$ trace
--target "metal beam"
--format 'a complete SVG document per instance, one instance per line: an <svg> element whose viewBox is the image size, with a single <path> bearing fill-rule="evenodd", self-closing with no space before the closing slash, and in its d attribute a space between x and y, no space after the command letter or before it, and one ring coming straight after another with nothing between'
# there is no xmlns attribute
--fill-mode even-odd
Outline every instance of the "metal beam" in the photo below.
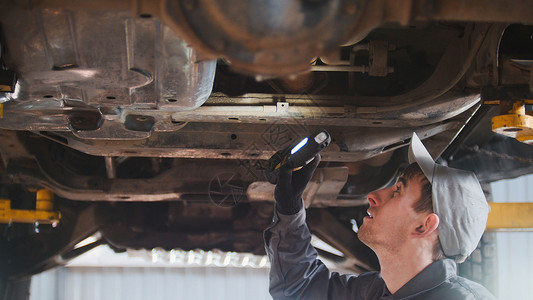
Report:
<svg viewBox="0 0 533 300"><path fill-rule="evenodd" d="M508 231L533 231L533 203L496 203L490 202L491 211L488 218L486 230L495 231L499 230Z"/></svg>

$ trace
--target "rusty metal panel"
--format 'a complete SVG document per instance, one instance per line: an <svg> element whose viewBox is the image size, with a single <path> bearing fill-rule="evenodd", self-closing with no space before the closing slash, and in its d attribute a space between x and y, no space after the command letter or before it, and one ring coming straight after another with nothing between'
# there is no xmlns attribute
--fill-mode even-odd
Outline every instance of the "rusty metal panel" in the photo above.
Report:
<svg viewBox="0 0 533 300"><path fill-rule="evenodd" d="M75 131L82 138L130 139L148 138L151 131L179 130L180 126L170 121L168 114L184 110L192 110L202 105L211 94L217 61L199 59L197 52L170 28L150 15L137 16L124 9L109 10L54 8L13 3L10 7L0 11L2 22L2 45L9 45L9 51L3 54L2 59L11 67L18 77L14 92L4 98L8 101L3 105L6 113L0 120L0 126L21 126L33 130L46 128L59 131ZM137 109L143 109L147 114L141 116ZM158 114L165 110L165 115Z"/></svg>

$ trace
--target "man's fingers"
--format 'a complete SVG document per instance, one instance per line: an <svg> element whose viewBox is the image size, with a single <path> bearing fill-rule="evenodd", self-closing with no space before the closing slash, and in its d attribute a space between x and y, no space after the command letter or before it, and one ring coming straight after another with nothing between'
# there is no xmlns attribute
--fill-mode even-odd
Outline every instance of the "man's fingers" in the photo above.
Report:
<svg viewBox="0 0 533 300"><path fill-rule="evenodd" d="M305 166L300 170L297 172L302 175L311 175L308 177L311 177L321 160L321 158L320 154L317 153L312 161Z"/></svg>
<svg viewBox="0 0 533 300"><path fill-rule="evenodd" d="M281 184L285 186L290 186L292 182L293 171L291 169L281 168L279 170L278 180L277 184L279 185Z"/></svg>
<svg viewBox="0 0 533 300"><path fill-rule="evenodd" d="M278 178L274 193L274 197L277 203L283 207L285 202L290 200L293 196L292 180L292 176L293 172L289 168L289 170L282 168L279 171Z"/></svg>
<svg viewBox="0 0 533 300"><path fill-rule="evenodd" d="M317 154L314 159L300 170L295 172L294 173L292 177L293 181L293 185L298 186L293 188L295 188L303 190L313 175L313 174L321 160L320 154Z"/></svg>

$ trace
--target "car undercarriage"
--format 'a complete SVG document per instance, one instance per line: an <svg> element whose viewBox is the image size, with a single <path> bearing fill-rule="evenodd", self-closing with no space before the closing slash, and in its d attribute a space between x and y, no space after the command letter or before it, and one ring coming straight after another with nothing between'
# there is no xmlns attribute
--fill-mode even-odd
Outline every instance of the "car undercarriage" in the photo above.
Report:
<svg viewBox="0 0 533 300"><path fill-rule="evenodd" d="M35 191L45 189L55 193L54 210L61 213L61 220L47 224L38 218L22 224L3 219L0 249L2 277L16 278L42 271L106 242L114 249L213 249L264 254L262 232L272 219L274 186L263 176L269 158L277 151L320 129L327 129L333 142L321 155L322 161L304 195L311 232L343 253L343 257L320 250L320 254L348 270L360 272L379 268L375 254L358 240L352 223L361 224L367 206L366 194L394 182L398 171L407 166L407 146L413 131L420 135L433 157L453 167L473 170L483 183L533 172L533 138L518 141L523 129L503 128L510 138L491 132L491 118L505 113L520 100L526 111L531 111L533 87L533 1L519 1L509 5L504 1L253 1L228 5L218 0L104 1L44 1L5 1L1 14L1 93L0 142L2 198L10 199L11 209L35 209ZM100 240L78 248L78 242L98 232Z"/></svg>

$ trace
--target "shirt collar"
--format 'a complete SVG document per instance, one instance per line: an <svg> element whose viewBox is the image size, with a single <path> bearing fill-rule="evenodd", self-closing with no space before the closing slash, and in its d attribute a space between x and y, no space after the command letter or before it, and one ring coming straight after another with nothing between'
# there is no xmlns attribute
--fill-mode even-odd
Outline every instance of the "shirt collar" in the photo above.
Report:
<svg viewBox="0 0 533 300"><path fill-rule="evenodd" d="M456 275L456 265L454 261L450 259L444 259L433 262L398 290L394 295L394 299L400 299L421 293L431 289L439 285L451 277Z"/></svg>

